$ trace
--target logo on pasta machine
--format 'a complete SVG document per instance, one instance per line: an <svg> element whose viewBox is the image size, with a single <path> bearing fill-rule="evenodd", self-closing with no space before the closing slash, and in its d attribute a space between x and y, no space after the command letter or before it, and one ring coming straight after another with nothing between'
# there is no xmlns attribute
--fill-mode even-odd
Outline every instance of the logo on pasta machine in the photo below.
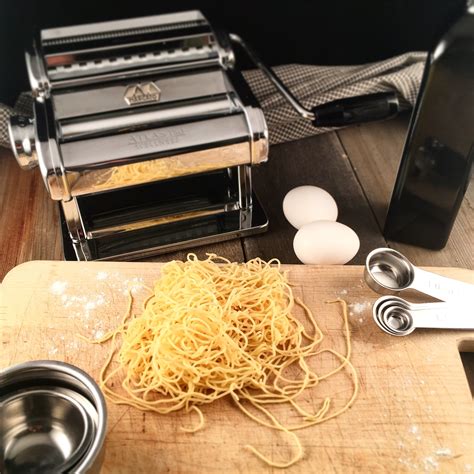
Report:
<svg viewBox="0 0 474 474"><path fill-rule="evenodd" d="M159 102L161 94L161 90L159 88L155 83L151 82L146 82L148 83L130 85L126 89L124 95L124 99L129 106L147 103Z"/></svg>

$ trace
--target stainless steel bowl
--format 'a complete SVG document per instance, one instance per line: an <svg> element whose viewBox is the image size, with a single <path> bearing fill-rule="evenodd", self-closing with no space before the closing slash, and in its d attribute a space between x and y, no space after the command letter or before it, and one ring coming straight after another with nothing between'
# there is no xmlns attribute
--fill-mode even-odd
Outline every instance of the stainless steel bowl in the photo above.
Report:
<svg viewBox="0 0 474 474"><path fill-rule="evenodd" d="M1 436L4 449L4 463L7 472L26 472L39 467L42 472L66 471L76 464L87 450L95 433L93 421L85 406L75 397L76 393L71 390L57 387L53 390L38 388L26 391L21 390L7 397L2 404L1 416L3 421ZM83 397L87 407L88 400Z"/></svg>
<svg viewBox="0 0 474 474"><path fill-rule="evenodd" d="M106 407L104 398L99 388L90 376L76 367L62 362L52 361L35 361L17 365L0 373L0 472L7 474L16 473L99 472L103 457L103 448L106 430Z"/></svg>

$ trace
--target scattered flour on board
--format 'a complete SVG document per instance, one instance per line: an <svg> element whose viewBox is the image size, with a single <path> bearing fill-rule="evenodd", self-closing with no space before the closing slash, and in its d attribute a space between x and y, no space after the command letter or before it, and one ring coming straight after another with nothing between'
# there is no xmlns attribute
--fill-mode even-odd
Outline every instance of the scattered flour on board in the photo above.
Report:
<svg viewBox="0 0 474 474"><path fill-rule="evenodd" d="M414 424L409 428L409 432L414 435L416 440L419 441L421 440L421 432L419 426L418 426Z"/></svg>
<svg viewBox="0 0 474 474"><path fill-rule="evenodd" d="M421 472L439 472L443 470L443 461L456 457L453 452L449 447L440 447L434 450L430 453L422 453L421 448L418 444L421 440L421 429L417 424L413 424L408 427L408 432L415 438L409 437L398 442L398 447L401 453L406 452L407 456L402 456L398 458L398 462L409 468L410 471ZM413 450L416 445L416 452L419 456L413 456ZM464 469L467 473L468 471L465 464Z"/></svg>
<svg viewBox="0 0 474 474"><path fill-rule="evenodd" d="M139 291L145 289L143 277L135 277L127 279L117 272L111 274L101 271L96 274L97 280L106 282L107 286L103 291L99 291L95 294L91 294L87 295L75 293L71 289L68 293L68 282L64 281L57 281L52 284L50 289L52 293L59 296L62 303L65 308L70 308L71 312L71 316L82 316L88 320L91 312L102 306L109 304L108 294L113 295L117 293L126 296L130 293L135 294Z"/></svg>
<svg viewBox="0 0 474 474"><path fill-rule="evenodd" d="M425 470L429 472L435 470L433 471L437 471L439 467L439 464L437 460L432 456L428 456L423 459L422 460L422 464Z"/></svg>
<svg viewBox="0 0 474 474"><path fill-rule="evenodd" d="M144 283L143 278L139 277L135 277L129 280L125 280L124 282L126 285L125 289L121 292L125 295L128 295L129 291L133 294L137 291L143 288Z"/></svg>
<svg viewBox="0 0 474 474"><path fill-rule="evenodd" d="M56 347L52 347L48 352L48 354L50 357L53 356L58 353L58 348Z"/></svg>
<svg viewBox="0 0 474 474"><path fill-rule="evenodd" d="M144 286L144 279L140 277L128 277L119 272L98 271L95 275L95 281L87 292L81 291L79 287L75 289L71 282L58 280L53 282L50 287L50 292L57 297L68 316L75 319L80 332L83 336L98 340L105 336L111 328L109 319L100 316L113 304L118 308L126 308L128 293L135 295L140 292L149 290ZM69 335L59 334L53 340L53 345L44 349L51 358L56 358L73 351L81 350L85 342ZM118 304L118 301L123 301L123 304Z"/></svg>
<svg viewBox="0 0 474 474"><path fill-rule="evenodd" d="M415 462L410 459L408 459L400 457L401 458L398 458L399 463L403 464L405 466L411 471L418 472L420 471L419 464Z"/></svg>
<svg viewBox="0 0 474 474"><path fill-rule="evenodd" d="M371 303L367 301L368 302L358 302L349 304L349 316L353 317L358 314L358 321L359 323L363 323L365 318L361 316L371 307Z"/></svg>
<svg viewBox="0 0 474 474"><path fill-rule="evenodd" d="M118 272L112 272L112 273L101 271L96 273L96 279L106 282L108 289L112 290L116 293L120 293L124 295L128 295L130 291L132 295L141 290L145 290L144 281L142 277L124 278L124 275Z"/></svg>
<svg viewBox="0 0 474 474"><path fill-rule="evenodd" d="M436 452L418 459L411 457L406 458L404 457L399 457L398 462L408 467L411 471L420 472L440 472L440 464L439 459L446 456L445 454L441 455L437 454L439 451L444 452L452 451L448 448L443 448L436 451ZM402 442L399 446L405 446ZM467 472L466 465L465 466L465 471Z"/></svg>
<svg viewBox="0 0 474 474"><path fill-rule="evenodd" d="M52 283L50 289L51 293L58 295L59 295L63 294L66 289L68 285L69 284L65 281L56 281Z"/></svg>
<svg viewBox="0 0 474 474"><path fill-rule="evenodd" d="M436 456L443 457L451 457L453 454L451 449L449 448L440 448L435 451Z"/></svg>
<svg viewBox="0 0 474 474"><path fill-rule="evenodd" d="M69 314L72 316L84 316L87 320L89 317L91 312L98 307L103 305L107 302L104 293L99 293L99 294L87 296L81 295L73 295L63 294L61 297L61 301L65 308L70 308L76 310L72 313Z"/></svg>
<svg viewBox="0 0 474 474"><path fill-rule="evenodd" d="M368 302L359 302L350 304L349 307L350 308L352 313L355 314L361 314L365 312L366 310L370 308L371 304L371 303L367 301Z"/></svg>

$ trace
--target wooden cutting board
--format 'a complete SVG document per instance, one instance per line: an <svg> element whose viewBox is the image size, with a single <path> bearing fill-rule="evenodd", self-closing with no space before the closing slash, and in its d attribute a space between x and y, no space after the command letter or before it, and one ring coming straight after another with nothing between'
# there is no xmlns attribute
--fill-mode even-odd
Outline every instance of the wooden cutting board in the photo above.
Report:
<svg viewBox="0 0 474 474"><path fill-rule="evenodd" d="M474 427L472 398L458 349L474 351L474 332L463 331L416 330L411 336L397 338L382 333L372 320L371 306L377 297L364 283L362 266L317 266L287 266L295 291L312 309L326 337L324 345L345 352L339 305L325 304L326 300L342 297L350 304L350 321L353 344L353 363L360 379L360 394L352 408L337 418L299 432L305 450L304 459L286 471L290 473L331 472L470 472L474 465L473 451ZM148 293L141 285L150 285L159 275L161 265L157 263L63 262L37 262L21 264L9 273L1 286L0 317L1 341L0 368L35 359L62 360L78 366L97 378L109 348L90 344L78 338L77 334L98 337L117 325L125 311L127 287L132 287L138 305ZM222 400L203 408L207 426L196 434L183 433L178 428L196 423L195 415L174 414L161 416L109 403L108 431L103 472L241 473L277 472L264 464L244 447L250 443L276 461L289 459L295 451L288 436L257 424L243 415L230 400ZM308 391L303 399L304 407L319 406L325 396L331 396L335 407L345 403L351 393L351 379L342 373ZM474 272L461 269L438 268L432 270L474 284ZM312 366L319 374L329 370L337 363L328 357L313 358ZM283 421L291 424L296 421L296 414L287 408L278 414ZM422 301L419 295L407 295L412 301Z"/></svg>

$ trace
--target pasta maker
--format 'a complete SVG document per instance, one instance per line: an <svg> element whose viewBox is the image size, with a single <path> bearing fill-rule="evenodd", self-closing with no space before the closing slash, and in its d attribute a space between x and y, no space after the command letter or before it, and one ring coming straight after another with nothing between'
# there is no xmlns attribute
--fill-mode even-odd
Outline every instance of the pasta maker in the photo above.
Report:
<svg viewBox="0 0 474 474"><path fill-rule="evenodd" d="M147 17L42 30L26 57L27 70L34 100L34 117L12 116L9 129L13 151L22 168L39 167L51 199L60 201L65 255L80 260L135 259L169 251L257 233L267 230L268 220L252 189L252 167L266 161L268 156L268 130L263 113L237 66L234 48L244 51L298 113L318 126L335 126L390 117L399 109L394 93L382 93L340 100L307 110L238 35L214 31L205 17L198 10Z"/></svg>
<svg viewBox="0 0 474 474"><path fill-rule="evenodd" d="M28 169L38 165L51 198L60 202L65 224L65 244L73 247L77 260L134 259L176 249L262 232L267 228L268 221L252 189L251 168L268 159L268 131L262 111L236 66L233 51L224 36L220 39L201 12L190 11L133 19L42 30L32 50L26 53L27 69L34 99L34 117L13 116L10 125L10 138L20 166Z"/></svg>

